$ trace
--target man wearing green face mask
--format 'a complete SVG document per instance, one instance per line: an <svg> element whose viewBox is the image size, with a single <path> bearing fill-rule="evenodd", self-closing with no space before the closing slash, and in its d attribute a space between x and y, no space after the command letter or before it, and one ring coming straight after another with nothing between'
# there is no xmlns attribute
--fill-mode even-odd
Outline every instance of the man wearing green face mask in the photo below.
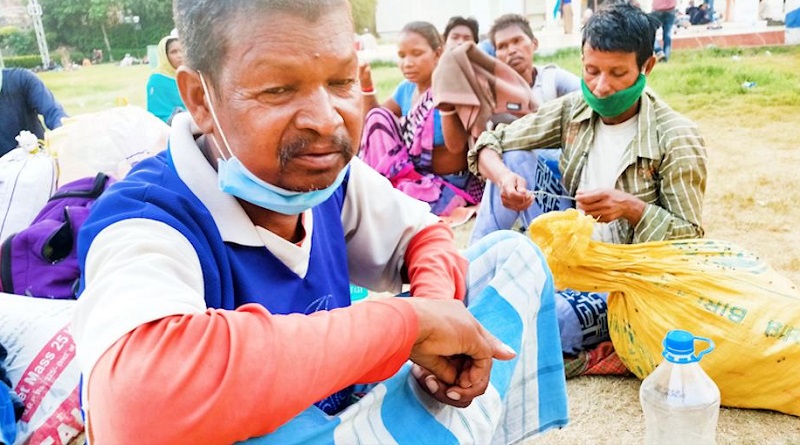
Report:
<svg viewBox="0 0 800 445"><path fill-rule="evenodd" d="M652 49L658 24L635 6L623 3L602 8L588 20L583 30L582 47L582 90L542 105L537 112L482 135L468 155L470 170L501 187L501 199L505 207L518 212L525 222L525 212L534 203L534 194L528 188L535 180L516 173L515 166L502 163L501 153L514 150L529 150L534 157L535 150L546 147L561 147L563 152L559 162L564 188L575 201L577 208L596 218L594 238L606 242L627 244L651 241L703 237L701 218L707 170L705 144L695 124L673 110L646 87L646 79L656 62ZM596 314L595 323L605 323L604 314ZM581 327L585 331L599 328L589 323Z"/></svg>
<svg viewBox="0 0 800 445"><path fill-rule="evenodd" d="M514 172L514 166L505 166L500 155L506 151L559 147L564 150L559 163L565 188L575 199L578 208L593 216L602 224L596 232L596 237L607 242L626 243L702 237L702 200L706 183L706 155L705 144L694 123L673 110L646 88L646 76L656 64L652 49L657 24L639 9L628 4L617 4L603 9L592 16L584 28L582 54L582 90L543 105L538 112L482 135L468 155L471 170L501 187L504 206L519 211L527 209L533 202L534 197L527 188L532 178L524 178Z"/></svg>

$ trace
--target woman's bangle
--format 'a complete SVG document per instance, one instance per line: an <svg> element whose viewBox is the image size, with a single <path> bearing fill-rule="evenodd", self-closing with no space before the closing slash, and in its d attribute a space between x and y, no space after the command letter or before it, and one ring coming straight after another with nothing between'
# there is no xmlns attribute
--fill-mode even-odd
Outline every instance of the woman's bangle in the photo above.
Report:
<svg viewBox="0 0 800 445"><path fill-rule="evenodd" d="M451 109L453 110L443 111L439 111L440 116L447 116L452 115L456 113L456 109Z"/></svg>
<svg viewBox="0 0 800 445"><path fill-rule="evenodd" d="M370 88L362 88L362 94L367 95L374 95L375 93L375 91L373 87L368 87Z"/></svg>

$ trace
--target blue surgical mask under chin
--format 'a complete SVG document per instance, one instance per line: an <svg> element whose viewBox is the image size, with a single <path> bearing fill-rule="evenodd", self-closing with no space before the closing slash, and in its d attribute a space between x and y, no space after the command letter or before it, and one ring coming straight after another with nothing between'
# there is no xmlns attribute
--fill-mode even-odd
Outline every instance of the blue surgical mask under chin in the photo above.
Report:
<svg viewBox="0 0 800 445"><path fill-rule="evenodd" d="M228 159L218 158L218 186L221 191L268 210L287 215L297 215L322 203L328 199L342 183L349 169L349 164L341 170L332 184L323 189L306 192L289 191L263 181L247 169L234 155L231 149L219 123L203 73L198 72L212 118L221 136L224 147L228 154ZM213 135L208 135L221 155L220 147Z"/></svg>
<svg viewBox="0 0 800 445"><path fill-rule="evenodd" d="M286 190L263 181L251 172L234 156L227 160L220 158L218 162L218 184L221 191L268 210L287 215L297 215L326 201L342 183L349 169L349 165L342 169L332 184L326 188L307 192L299 192Z"/></svg>

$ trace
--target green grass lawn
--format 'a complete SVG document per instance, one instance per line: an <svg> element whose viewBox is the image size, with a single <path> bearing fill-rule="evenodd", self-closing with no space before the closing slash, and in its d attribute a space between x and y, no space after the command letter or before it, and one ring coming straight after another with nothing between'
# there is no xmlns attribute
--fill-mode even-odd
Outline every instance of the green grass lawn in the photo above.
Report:
<svg viewBox="0 0 800 445"><path fill-rule="evenodd" d="M50 72L39 73L40 76L69 114L74 115L95 112L113 107L121 102L146 108L146 98L145 91L148 78L153 70L147 65L139 65L128 67L121 67L114 64L103 64L89 67L82 67L74 71Z"/></svg>
<svg viewBox="0 0 800 445"><path fill-rule="evenodd" d="M714 49L687 51L676 51L669 64L658 64L648 79L649 85L677 110L694 119L721 113L752 114L757 120L764 109L800 107L800 53L800 46L743 49ZM151 71L147 65L127 67L106 64L82 68L76 71L40 73L41 77L71 115L97 111L114 106L119 99L134 105L145 107L145 86ZM383 63L373 68L378 98L382 100L389 97L403 77L398 68ZM554 63L577 74L580 72L580 54L577 49L561 51L550 57L537 58L536 63ZM755 88L745 89L741 86L744 81L756 82Z"/></svg>

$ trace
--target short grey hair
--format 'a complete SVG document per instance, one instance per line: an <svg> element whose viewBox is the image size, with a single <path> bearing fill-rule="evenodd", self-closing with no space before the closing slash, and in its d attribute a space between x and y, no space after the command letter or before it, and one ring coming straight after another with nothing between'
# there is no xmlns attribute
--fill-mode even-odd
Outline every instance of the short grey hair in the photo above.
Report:
<svg viewBox="0 0 800 445"><path fill-rule="evenodd" d="M349 0L174 0L173 5L174 20L181 40L184 46L185 64L192 69L202 72L209 82L215 85L222 63L226 57L229 40L228 28L235 25L237 19L262 17L266 13L286 13L298 16L313 22L323 15L339 7L350 9Z"/></svg>

